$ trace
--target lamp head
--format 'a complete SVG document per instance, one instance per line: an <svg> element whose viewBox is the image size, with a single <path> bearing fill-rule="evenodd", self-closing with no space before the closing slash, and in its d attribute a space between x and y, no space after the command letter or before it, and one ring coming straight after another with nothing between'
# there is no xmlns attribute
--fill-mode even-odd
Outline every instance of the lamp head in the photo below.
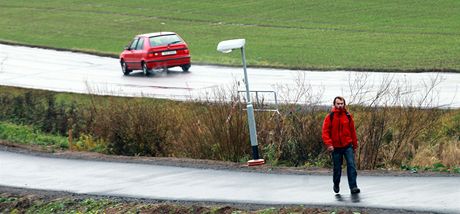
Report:
<svg viewBox="0 0 460 214"><path fill-rule="evenodd" d="M225 53L229 53L234 49L238 49L244 47L245 43L245 39L236 39L232 40L227 40L219 42L218 47L217 45L217 50L220 52Z"/></svg>

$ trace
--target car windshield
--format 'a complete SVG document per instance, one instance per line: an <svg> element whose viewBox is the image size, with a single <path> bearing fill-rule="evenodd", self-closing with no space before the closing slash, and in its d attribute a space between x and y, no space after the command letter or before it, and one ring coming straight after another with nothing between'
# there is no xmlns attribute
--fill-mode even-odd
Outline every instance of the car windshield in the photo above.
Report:
<svg viewBox="0 0 460 214"><path fill-rule="evenodd" d="M183 42L181 38L177 35L175 34L172 34L168 35L164 35L152 37L148 38L150 39L150 46L152 47L168 45L172 44L181 43Z"/></svg>

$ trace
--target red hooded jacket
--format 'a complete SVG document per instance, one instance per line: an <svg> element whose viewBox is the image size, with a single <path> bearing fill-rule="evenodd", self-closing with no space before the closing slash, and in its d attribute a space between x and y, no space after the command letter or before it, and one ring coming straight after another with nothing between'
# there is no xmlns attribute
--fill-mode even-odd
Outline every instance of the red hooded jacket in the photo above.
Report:
<svg viewBox="0 0 460 214"><path fill-rule="evenodd" d="M338 109L333 106L332 111L334 113L332 123L330 117L329 113L324 120L322 131L322 136L324 144L328 147L332 146L335 148L343 148L348 146L352 143L353 147L355 151L358 147L357 139L356 135L356 131L353 119L350 114L350 120L346 114L346 109Z"/></svg>

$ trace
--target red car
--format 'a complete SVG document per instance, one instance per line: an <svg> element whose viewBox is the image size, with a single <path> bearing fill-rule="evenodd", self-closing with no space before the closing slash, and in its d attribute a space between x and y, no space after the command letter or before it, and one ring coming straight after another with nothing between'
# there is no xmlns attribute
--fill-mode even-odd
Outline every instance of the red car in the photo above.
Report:
<svg viewBox="0 0 460 214"><path fill-rule="evenodd" d="M145 75L149 75L151 70L160 68L165 69L172 67L180 66L184 72L187 72L191 66L191 59L188 47L185 41L177 34L173 32L159 32L155 33L144 34L135 36L131 42L120 55L120 61L122 69L124 75L127 75L134 70L142 70Z"/></svg>

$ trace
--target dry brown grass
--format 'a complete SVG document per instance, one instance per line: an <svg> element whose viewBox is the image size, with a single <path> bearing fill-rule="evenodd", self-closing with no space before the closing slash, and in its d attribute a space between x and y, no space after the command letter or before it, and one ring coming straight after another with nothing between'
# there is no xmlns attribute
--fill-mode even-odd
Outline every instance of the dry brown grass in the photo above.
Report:
<svg viewBox="0 0 460 214"><path fill-rule="evenodd" d="M460 141L449 141L445 143L441 143L438 150L440 154L440 162L444 165L448 167L456 167L460 166Z"/></svg>

